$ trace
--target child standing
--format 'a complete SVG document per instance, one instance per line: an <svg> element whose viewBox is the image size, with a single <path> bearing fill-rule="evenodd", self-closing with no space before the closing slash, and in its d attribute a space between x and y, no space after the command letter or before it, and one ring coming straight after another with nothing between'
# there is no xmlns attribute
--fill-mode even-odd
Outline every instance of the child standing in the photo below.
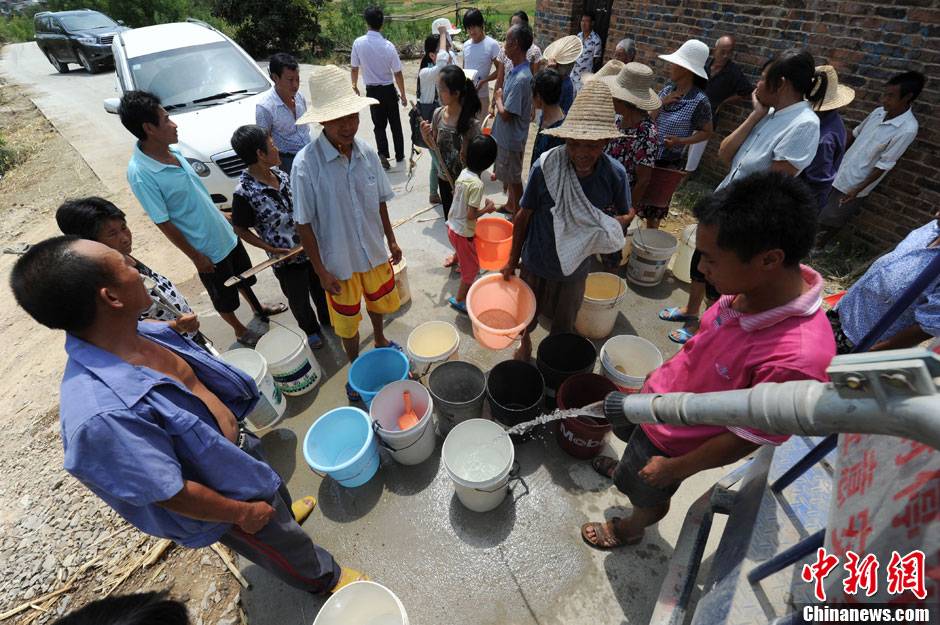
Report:
<svg viewBox="0 0 940 625"><path fill-rule="evenodd" d="M564 138L543 134L544 130L560 127L565 118L565 114L560 105L560 100L563 88L563 78L559 72L551 68L541 70L533 76L530 82L532 93L533 108L543 110L533 148L531 161L533 165L543 153L566 142Z"/></svg>
<svg viewBox="0 0 940 625"><path fill-rule="evenodd" d="M462 171L455 182L454 199L447 224L448 237L455 250L461 277L461 283L456 297L450 297L448 301L452 307L463 313L467 311L466 298L470 288L479 272L479 262L473 238L475 233L476 220L481 216L495 211L495 206L490 198L484 199L484 184L480 177L481 172L487 169L496 161L497 145L491 137L484 135L479 135L470 140L466 156L467 167Z"/></svg>

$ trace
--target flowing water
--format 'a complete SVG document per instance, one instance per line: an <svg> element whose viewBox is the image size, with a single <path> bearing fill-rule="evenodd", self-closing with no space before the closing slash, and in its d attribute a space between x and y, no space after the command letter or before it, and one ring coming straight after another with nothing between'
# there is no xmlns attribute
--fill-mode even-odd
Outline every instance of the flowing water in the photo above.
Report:
<svg viewBox="0 0 940 625"><path fill-rule="evenodd" d="M559 408L550 413L540 415L531 421L521 423L511 427L506 433L513 435L523 434L540 425L563 419L582 416L591 417L598 419L605 419L603 401L599 401L580 408L563 409Z"/></svg>

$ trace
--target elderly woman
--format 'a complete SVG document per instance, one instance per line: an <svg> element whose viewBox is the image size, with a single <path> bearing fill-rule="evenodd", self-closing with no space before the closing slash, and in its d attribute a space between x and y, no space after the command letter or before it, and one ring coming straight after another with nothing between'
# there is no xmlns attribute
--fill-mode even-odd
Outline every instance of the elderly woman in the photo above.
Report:
<svg viewBox="0 0 940 625"><path fill-rule="evenodd" d="M651 115L656 121L662 145L656 157L656 165L662 167L679 168L684 147L710 139L713 131L712 112L710 103L704 91L708 76L704 66L709 56L709 47L704 43L695 39L686 41L675 53L658 56L669 63L669 81L659 94L662 104L661 109Z"/></svg>
<svg viewBox="0 0 940 625"><path fill-rule="evenodd" d="M59 207L56 213L56 220L60 230L64 233L99 242L125 255L131 265L144 277L148 277L154 280L156 284L154 291L159 291L167 302L180 312L178 316L172 315L159 305L160 299L156 294L151 294L154 304L139 318L167 322L171 328L182 335L192 339L197 337L200 323L183 296L170 280L154 271L132 256L132 234L126 223L125 213L119 209L112 203L100 197L88 197L67 201Z"/></svg>

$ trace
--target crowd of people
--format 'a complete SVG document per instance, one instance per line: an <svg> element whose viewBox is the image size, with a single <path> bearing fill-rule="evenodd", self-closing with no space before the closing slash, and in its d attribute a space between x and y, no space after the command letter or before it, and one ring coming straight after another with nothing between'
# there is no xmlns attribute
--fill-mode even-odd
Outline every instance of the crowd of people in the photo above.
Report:
<svg viewBox="0 0 940 625"><path fill-rule="evenodd" d="M441 203L452 253L443 263L460 272L460 285L448 303L462 313L480 265L472 239L479 217L500 210L513 222L512 252L501 274L508 280L517 273L534 290L537 309L514 357L528 360L540 313L551 315L550 333L572 332L594 255L620 254L628 226L637 216L656 229L667 214L645 203L657 168L694 169L724 107L750 96L751 113L721 143L717 155L731 167L720 186L693 208L699 223L688 304L660 311L662 320L694 323L669 336L685 347L648 377L642 392L710 392L799 379L824 379L833 355L851 350L940 248L940 226L931 220L875 264L828 316L821 308L822 277L801 261L842 227L903 153L918 131L911 105L923 88L924 76L909 71L889 79L880 106L848 135L838 112L855 98L830 65L818 67L807 50L784 50L766 62L754 90L733 60L734 38L725 34L710 48L694 38L664 56L668 74L657 92L653 68L635 60L644 56L642 41L623 39L606 65L592 11L583 12L579 33L540 51L524 11L515 13L502 46L485 34L480 10L469 9L461 23L468 36L459 58L453 38L462 31L445 19L433 22L416 84L422 141L433 149L430 198ZM100 197L63 203L56 216L63 235L36 244L17 263L10 282L18 302L38 323L65 331L68 360L60 395L65 468L140 530L196 548L220 541L290 584L320 594L366 576L339 565L298 526L315 502L309 496L293 503L282 478L268 465L259 439L241 424L259 396L251 378L205 351L198 319L174 284L135 257L124 211ZM374 6L363 14L369 31L352 45L351 74L331 64L312 71L309 103L300 92L299 65L289 54L275 54L268 65L274 85L257 106L256 123L237 128L230 143L246 166L235 190L230 219L216 208L195 171L176 148L177 128L155 95L134 90L122 96L120 121L137 139L126 177L142 208L171 243L192 261L215 309L246 347L259 338L235 316L241 294L261 317L288 311L285 304L261 305L251 292L254 277L229 287L227 282L251 266L243 241L281 260L273 269L291 311L313 350L323 348L326 330L338 335L350 363L359 355L363 300L376 347L402 348L384 333L384 316L400 308L392 265L402 258L386 205L395 196L385 170L406 158L399 103L408 103L399 55L381 32L385 16ZM760 446L787 440L752 428L644 426L617 433L629 442L622 458L596 458L592 466L628 496L634 508L629 518L587 523L580 529L585 542L602 549L637 543L648 526L663 518L681 481L702 470L734 462ZM940 332L940 298L935 281L874 348L904 348ZM505 185L506 201L498 207L484 192L488 168ZM376 148L357 137L363 109L371 111ZM535 112L541 111L528 173L522 167ZM162 296L179 314L157 305ZM360 399L348 383L347 398ZM699 319L702 300L711 303Z"/></svg>

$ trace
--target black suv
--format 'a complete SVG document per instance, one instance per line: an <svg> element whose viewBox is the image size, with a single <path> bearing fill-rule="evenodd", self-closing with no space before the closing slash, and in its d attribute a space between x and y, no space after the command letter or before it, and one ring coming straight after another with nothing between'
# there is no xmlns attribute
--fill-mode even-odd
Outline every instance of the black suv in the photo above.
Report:
<svg viewBox="0 0 940 625"><path fill-rule="evenodd" d="M97 73L103 65L113 65L111 45L114 36L117 32L128 29L120 22L116 22L100 12L86 9L71 11L37 13L34 17L35 40L40 49L59 73L68 73L68 63L79 63L88 73Z"/></svg>

